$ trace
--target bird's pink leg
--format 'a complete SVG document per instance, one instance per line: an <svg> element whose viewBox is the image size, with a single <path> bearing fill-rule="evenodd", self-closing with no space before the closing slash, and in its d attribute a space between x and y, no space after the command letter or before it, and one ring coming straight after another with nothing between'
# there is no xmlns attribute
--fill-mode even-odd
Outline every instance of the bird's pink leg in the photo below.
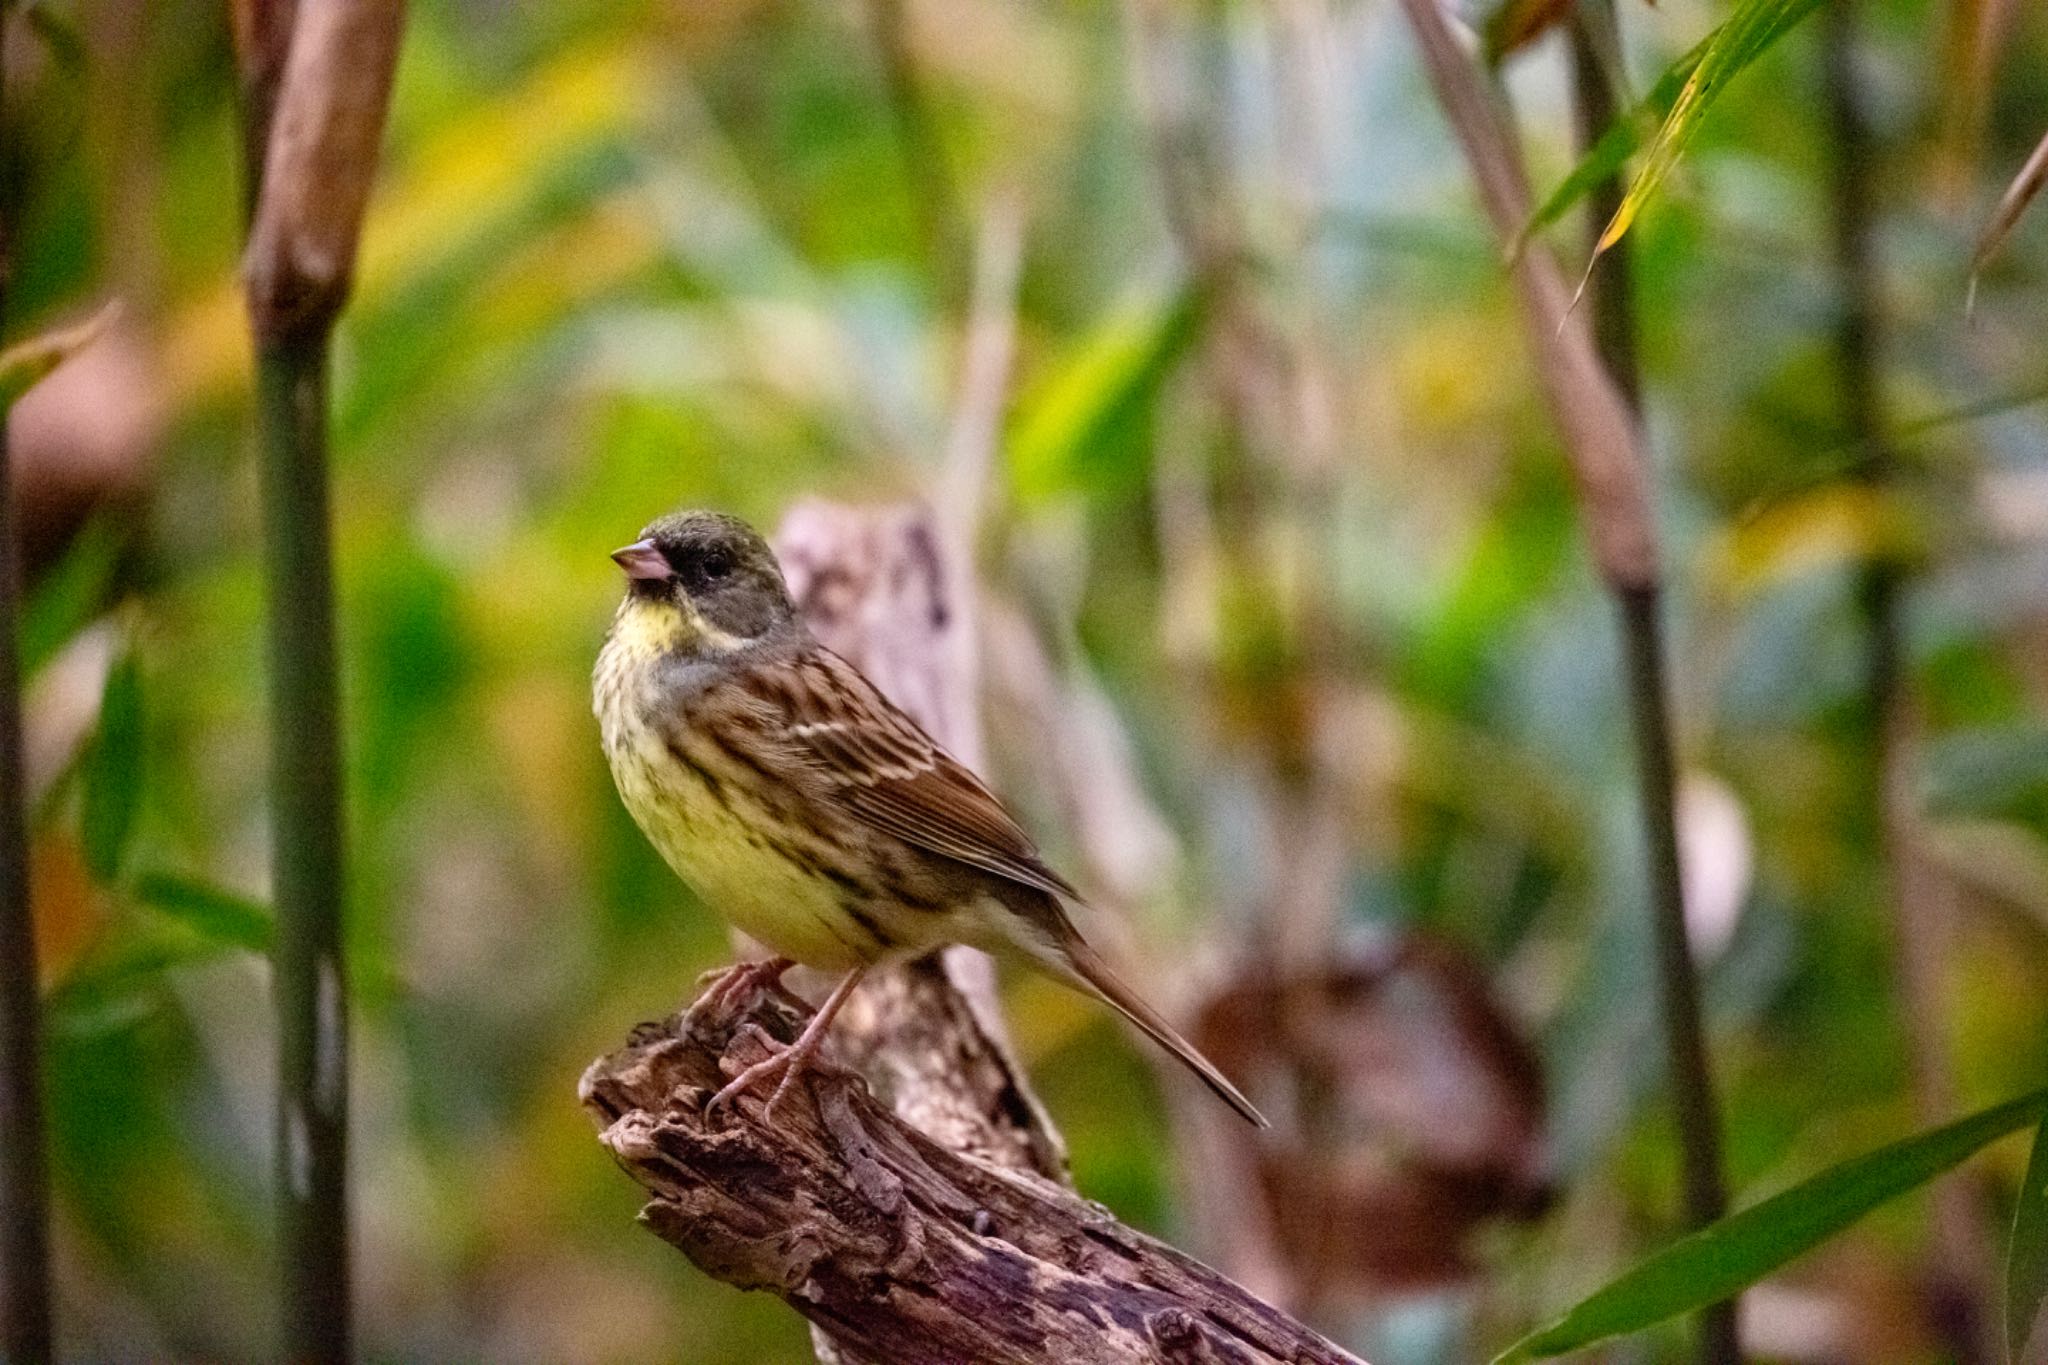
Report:
<svg viewBox="0 0 2048 1365"><path fill-rule="evenodd" d="M730 1008L745 994L777 984L783 974L795 965L791 958L778 956L760 960L739 962L719 973L703 997L704 1001L720 1009Z"/></svg>
<svg viewBox="0 0 2048 1365"><path fill-rule="evenodd" d="M745 1068L714 1095L707 1107L706 1115L715 1117L719 1110L733 1103L741 1095L779 1076L779 1081L766 1106L765 1115L771 1118L777 1104L815 1054L830 1024L863 978L867 968L863 966L853 969L837 984L795 1042L772 1056Z"/></svg>

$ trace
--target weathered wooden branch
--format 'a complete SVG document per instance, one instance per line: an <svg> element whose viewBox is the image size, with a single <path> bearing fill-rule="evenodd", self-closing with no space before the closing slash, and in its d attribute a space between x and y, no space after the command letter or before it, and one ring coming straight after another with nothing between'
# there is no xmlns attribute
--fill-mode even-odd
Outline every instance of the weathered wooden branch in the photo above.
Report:
<svg viewBox="0 0 2048 1365"><path fill-rule="evenodd" d="M705 1002L663 1023L642 1024L622 1050L593 1064L582 1079L582 1100L604 1126L601 1140L651 1196L641 1218L707 1273L736 1286L772 1291L825 1331L841 1358L904 1365L1178 1362L1351 1362L1357 1359L1200 1263L1127 1226L1058 1183L983 1155L954 1150L893 1115L858 1077L835 1065L818 1066L767 1119L759 1097L743 1097L736 1112L714 1123L704 1117L705 1102L739 1068L768 1055L770 1040L792 1041L809 1011L784 991L766 989L725 1006Z"/></svg>
<svg viewBox="0 0 2048 1365"><path fill-rule="evenodd" d="M811 1321L820 1359L831 1362L1347 1361L1353 1359L1224 1277L1123 1226L1067 1188L1064 1149L1008 1045L987 957L958 946L919 962L872 973L838 1018L827 1043L828 1064L766 1122L758 1102L745 1099L724 1128L705 1123L701 1108L726 1069L766 1055L767 1038L793 1039L804 1010L781 990L641 1026L623 1050L592 1065L582 1095L603 1126L603 1141L653 1197L642 1216L653 1229L717 1279L777 1293ZM792 511L776 538L786 575L812 629L965 761L980 766L968 585L928 512L915 507L854 508L811 502Z"/></svg>

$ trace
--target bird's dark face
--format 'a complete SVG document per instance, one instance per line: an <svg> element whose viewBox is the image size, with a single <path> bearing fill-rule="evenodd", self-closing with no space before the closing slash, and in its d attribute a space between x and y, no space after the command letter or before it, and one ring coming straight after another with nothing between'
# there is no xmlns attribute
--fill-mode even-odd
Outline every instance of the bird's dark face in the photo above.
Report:
<svg viewBox="0 0 2048 1365"><path fill-rule="evenodd" d="M695 511L673 514L648 525L639 540L611 554L628 576L628 592L620 614L621 627L632 617L636 632L670 651L700 656L727 653L793 624L796 614L777 561L766 542L744 521L718 513Z"/></svg>

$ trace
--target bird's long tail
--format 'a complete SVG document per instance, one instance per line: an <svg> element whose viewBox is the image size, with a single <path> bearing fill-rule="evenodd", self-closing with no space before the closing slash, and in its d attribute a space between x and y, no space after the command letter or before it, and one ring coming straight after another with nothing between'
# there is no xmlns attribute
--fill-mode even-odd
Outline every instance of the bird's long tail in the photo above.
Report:
<svg viewBox="0 0 2048 1365"><path fill-rule="evenodd" d="M1075 933L1070 931L1058 948L1044 954L1034 953L1041 963L1072 986L1112 1006L1193 1072L1206 1086L1252 1124L1263 1129L1271 1126L1268 1121L1216 1066L1173 1028L1161 1015L1111 970L1106 961Z"/></svg>

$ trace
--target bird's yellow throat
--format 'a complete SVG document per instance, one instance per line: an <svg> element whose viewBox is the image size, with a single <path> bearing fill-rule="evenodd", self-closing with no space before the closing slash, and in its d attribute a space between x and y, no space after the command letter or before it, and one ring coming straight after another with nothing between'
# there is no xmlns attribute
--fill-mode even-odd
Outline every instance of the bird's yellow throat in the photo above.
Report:
<svg viewBox="0 0 2048 1365"><path fill-rule="evenodd" d="M706 656L731 653L748 642L711 624L690 605L672 600L655 600L629 597L620 607L611 631L611 644L622 660L637 661L678 653Z"/></svg>

